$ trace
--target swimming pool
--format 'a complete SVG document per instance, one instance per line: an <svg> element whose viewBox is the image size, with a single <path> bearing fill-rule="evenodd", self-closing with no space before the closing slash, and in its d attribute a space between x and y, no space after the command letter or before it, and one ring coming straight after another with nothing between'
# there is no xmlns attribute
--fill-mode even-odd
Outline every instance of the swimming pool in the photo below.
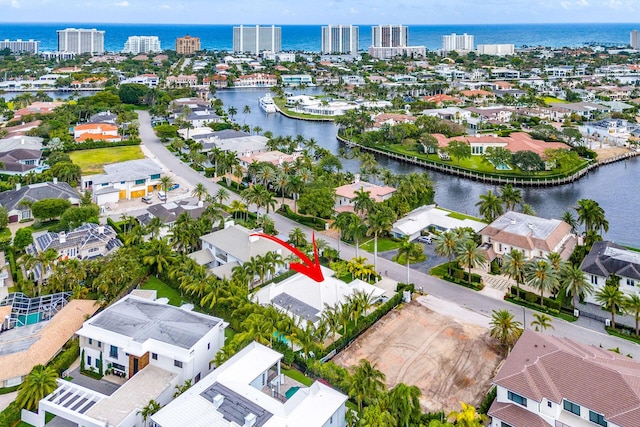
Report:
<svg viewBox="0 0 640 427"><path fill-rule="evenodd" d="M293 386L285 392L285 396L287 400L291 398L300 388L299 386Z"/></svg>

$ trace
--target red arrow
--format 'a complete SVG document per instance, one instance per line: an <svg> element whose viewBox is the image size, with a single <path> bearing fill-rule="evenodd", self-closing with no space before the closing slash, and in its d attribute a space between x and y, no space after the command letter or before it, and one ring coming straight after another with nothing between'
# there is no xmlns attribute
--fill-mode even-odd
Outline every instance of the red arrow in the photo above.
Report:
<svg viewBox="0 0 640 427"><path fill-rule="evenodd" d="M256 236L265 238L273 241L286 248L300 258L305 264L297 263L290 263L290 269L305 275L317 282L321 282L324 281L315 241L315 234L312 232L312 238L314 254L314 261L313 261L301 251L282 240L270 235L262 233L254 233L250 236Z"/></svg>

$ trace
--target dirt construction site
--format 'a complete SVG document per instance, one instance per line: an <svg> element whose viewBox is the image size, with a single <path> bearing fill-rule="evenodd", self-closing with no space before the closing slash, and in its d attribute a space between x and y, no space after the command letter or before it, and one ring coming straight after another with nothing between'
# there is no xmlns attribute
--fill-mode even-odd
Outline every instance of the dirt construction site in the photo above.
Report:
<svg viewBox="0 0 640 427"><path fill-rule="evenodd" d="M357 365L360 359L367 359L386 375L386 385L391 388L399 383L417 386L422 392L421 403L424 411L443 411L448 412L460 409L460 401L477 406L491 387L491 382L502 359L497 344L489 335L486 318L475 313L461 314L466 309L458 308L453 316L438 308L439 313L427 308L431 305L425 296L413 301L399 309L394 309L332 360L336 363L347 368ZM441 307L438 302L431 307Z"/></svg>

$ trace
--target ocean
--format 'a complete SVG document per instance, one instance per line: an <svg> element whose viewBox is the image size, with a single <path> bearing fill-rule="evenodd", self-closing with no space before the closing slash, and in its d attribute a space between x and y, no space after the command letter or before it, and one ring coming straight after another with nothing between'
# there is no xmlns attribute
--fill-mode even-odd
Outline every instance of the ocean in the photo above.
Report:
<svg viewBox="0 0 640 427"><path fill-rule="evenodd" d="M441 35L454 33L475 35L475 44L511 43L517 46L573 47L595 44L621 46L629 44L631 30L640 28L640 24L507 24L499 25L409 25L409 45L425 45L429 50L438 50L441 46ZM105 50L112 52L121 51L128 36L139 35L159 36L163 49L173 49L176 38L187 34L200 38L203 50L232 50L232 25L102 24L82 23L22 23L18 24L0 23L0 40L21 38L40 40L40 51L57 50L57 30L69 27L82 28L95 28L105 31ZM286 51L300 51L319 52L321 45L321 25L282 25L282 48ZM371 24L360 25L360 50L366 50L371 44Z"/></svg>

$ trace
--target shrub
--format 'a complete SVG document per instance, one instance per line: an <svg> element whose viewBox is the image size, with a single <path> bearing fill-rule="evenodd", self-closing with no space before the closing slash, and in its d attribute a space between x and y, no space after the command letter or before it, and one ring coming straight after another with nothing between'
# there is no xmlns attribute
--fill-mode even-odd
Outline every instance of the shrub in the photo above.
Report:
<svg viewBox="0 0 640 427"><path fill-rule="evenodd" d="M490 407L495 399L497 395L497 387L494 386L487 394L483 400L478 407L478 411L476 411L480 414L487 414L488 411Z"/></svg>
<svg viewBox="0 0 640 427"><path fill-rule="evenodd" d="M397 283L396 289L396 293L397 291L399 293L404 291L407 290L413 293L414 291L415 293L415 285L412 283Z"/></svg>
<svg viewBox="0 0 640 427"><path fill-rule="evenodd" d="M15 401L12 401L0 414L0 426L4 427L12 426L19 422L21 417L21 409Z"/></svg>
<svg viewBox="0 0 640 427"><path fill-rule="evenodd" d="M301 215L294 213L288 205L282 205L277 212L288 218L301 224L312 228L318 231L325 230L326 226L326 221L319 218Z"/></svg>
<svg viewBox="0 0 640 427"><path fill-rule="evenodd" d="M58 373L58 374L62 376L63 372L67 370L71 365L78 357L80 353L79 348L79 340L75 338L68 341L64 348L62 352L58 353L50 363Z"/></svg>
<svg viewBox="0 0 640 427"><path fill-rule="evenodd" d="M539 299L538 296L532 293L524 291L526 292L525 296L525 300L528 302L533 303L537 303Z"/></svg>

